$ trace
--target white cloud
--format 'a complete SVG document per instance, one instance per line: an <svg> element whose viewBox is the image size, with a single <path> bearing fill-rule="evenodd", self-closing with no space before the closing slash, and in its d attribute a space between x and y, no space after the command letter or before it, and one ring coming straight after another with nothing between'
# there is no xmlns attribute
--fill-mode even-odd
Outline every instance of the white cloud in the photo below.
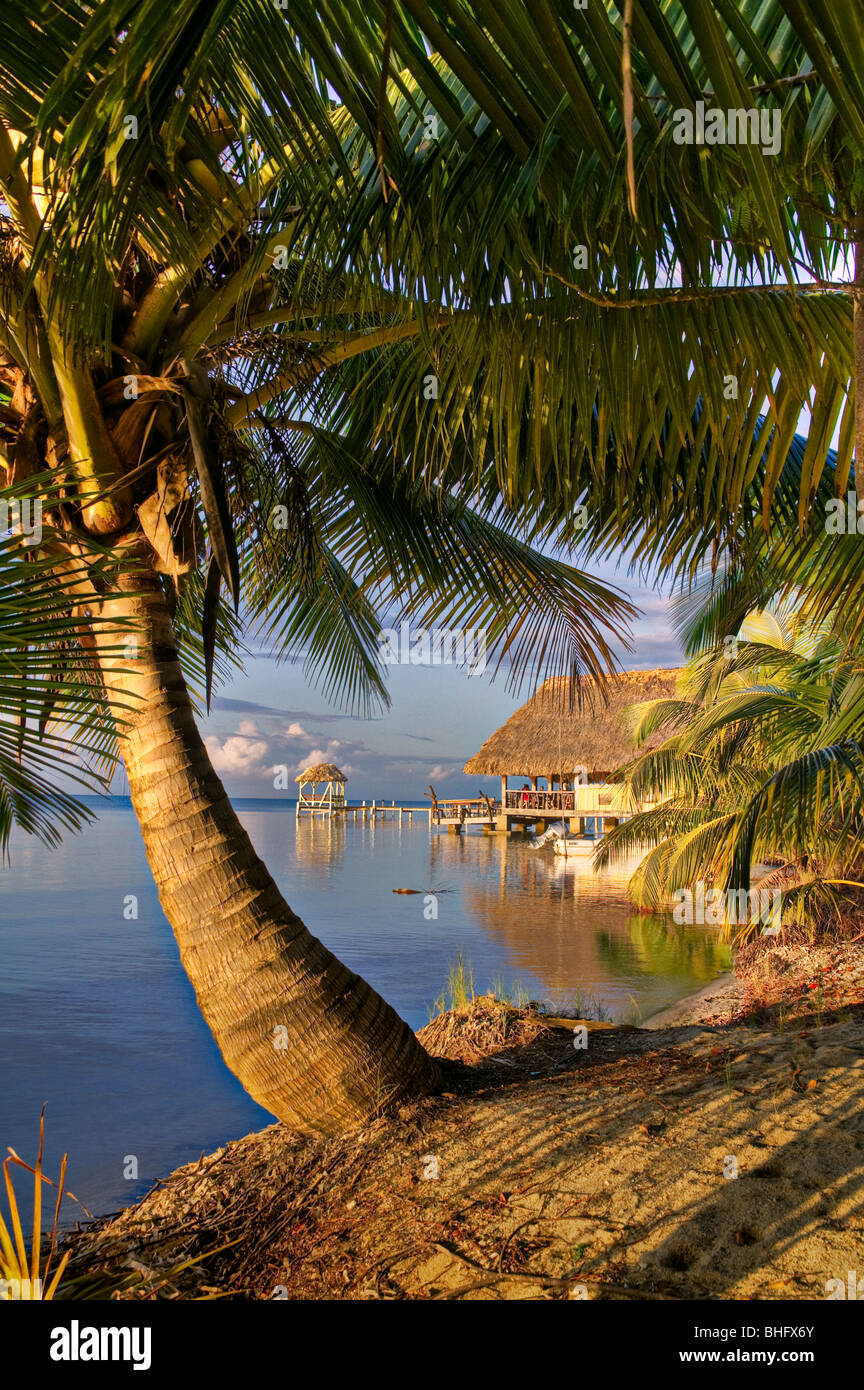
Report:
<svg viewBox="0 0 864 1390"><path fill-rule="evenodd" d="M204 741L212 762L217 773L237 773L249 775L262 769L268 753L268 742L263 739L254 739L239 733L227 737L223 742L215 735L208 736Z"/></svg>
<svg viewBox="0 0 864 1390"><path fill-rule="evenodd" d="M320 749L316 748L311 750L305 755L305 766L312 765L328 761L326 753Z"/></svg>
<svg viewBox="0 0 864 1390"><path fill-rule="evenodd" d="M306 767L319 763L336 762L338 753L344 746L340 740L330 740L325 748L320 747L312 748L303 754L295 769L297 773L302 772ZM353 769L349 764L340 761L339 768L348 775Z"/></svg>
<svg viewBox="0 0 864 1390"><path fill-rule="evenodd" d="M373 796L416 797L429 780L446 782L451 791L460 784L458 764L439 764L430 775L424 772L422 762L414 762L417 753L389 755L367 746L363 740L342 736L329 739L319 730L309 731L309 722L280 720L273 731L261 716L238 710L235 725L205 735L205 743L215 769L224 780L230 794L241 796L271 796L274 767L288 767L291 780L315 762L335 763L350 780L348 791L352 798Z"/></svg>
<svg viewBox="0 0 864 1390"><path fill-rule="evenodd" d="M445 780L451 777L455 774L461 772L461 768L454 765L448 765L436 764L428 774L429 779Z"/></svg>

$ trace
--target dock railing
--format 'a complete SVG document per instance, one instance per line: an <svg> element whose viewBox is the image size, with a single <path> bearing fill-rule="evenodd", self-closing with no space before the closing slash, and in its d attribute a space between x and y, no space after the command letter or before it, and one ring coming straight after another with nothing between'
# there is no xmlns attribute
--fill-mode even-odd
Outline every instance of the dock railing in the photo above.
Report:
<svg viewBox="0 0 864 1390"><path fill-rule="evenodd" d="M573 790L509 789L504 793L506 813L514 814L540 813L547 816L584 816L593 817L632 813L639 808L628 787L617 784L578 785Z"/></svg>
<svg viewBox="0 0 864 1390"><path fill-rule="evenodd" d="M435 824L458 822L463 823L475 823L492 824L499 809L499 804L486 796L474 798L446 798L436 797L433 803L432 819Z"/></svg>

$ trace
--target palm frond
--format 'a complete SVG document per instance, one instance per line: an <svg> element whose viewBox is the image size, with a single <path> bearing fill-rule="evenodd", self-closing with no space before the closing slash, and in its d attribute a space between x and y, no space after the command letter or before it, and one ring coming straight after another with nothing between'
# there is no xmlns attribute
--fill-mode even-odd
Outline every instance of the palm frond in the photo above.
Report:
<svg viewBox="0 0 864 1390"><path fill-rule="evenodd" d="M64 549L61 565L51 545L64 546L66 538L45 525L40 542L32 546L26 536L13 530L0 535L0 850L7 851L13 825L55 844L63 830L77 830L93 813L73 794L75 788L92 793L106 789L116 757L115 739L123 720L123 709L106 700L92 640L94 626L106 640L105 650L122 656L128 626L114 619L83 616L89 604L98 609L101 595L94 578L109 558L94 545L77 560ZM31 493L33 481L0 490L0 504L11 502Z"/></svg>

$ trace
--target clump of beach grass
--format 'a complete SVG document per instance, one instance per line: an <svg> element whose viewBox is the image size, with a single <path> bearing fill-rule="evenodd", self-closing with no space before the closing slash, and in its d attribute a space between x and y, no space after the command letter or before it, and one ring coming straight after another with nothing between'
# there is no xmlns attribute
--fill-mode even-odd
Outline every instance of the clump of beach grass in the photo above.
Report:
<svg viewBox="0 0 864 1390"><path fill-rule="evenodd" d="M456 963L450 965L444 989L429 1010L430 1021L446 1012L466 1010L479 997L540 1017L605 1022L612 1022L612 1013L595 995L574 990L567 1001L561 1004L540 1000L530 994L523 982L517 979L508 983L500 974L492 981L488 989L478 996L475 986L472 963L458 950ZM635 1010L637 1001L630 999Z"/></svg>
<svg viewBox="0 0 864 1390"><path fill-rule="evenodd" d="M430 1022L416 1034L427 1050L436 1056L470 1064L501 1050L533 1042L553 1025L579 1020L610 1021L609 1010L593 997L577 992L562 1006L532 998L523 983L517 980L507 984L499 975L486 993L476 994L472 964L458 951L456 963L450 966L444 990L435 1003Z"/></svg>
<svg viewBox="0 0 864 1390"><path fill-rule="evenodd" d="M539 1013L562 1018L577 1020L591 1020L599 1022L612 1022L612 1016L610 1010L592 994L584 994L577 989L571 996L569 1002L559 1006L543 1003L539 1008Z"/></svg>
<svg viewBox="0 0 864 1390"><path fill-rule="evenodd" d="M629 995L629 1001L630 1007L626 1013L622 1015L619 1021L634 1027L639 1027L643 1021L644 1017L644 1012L634 995Z"/></svg>
<svg viewBox="0 0 864 1390"><path fill-rule="evenodd" d="M467 1008L475 997L473 971L470 961L466 966L461 949L457 954L457 962L449 967L447 980L443 992L435 1002L433 1016L442 1014L450 1010L459 1010Z"/></svg>
<svg viewBox="0 0 864 1390"><path fill-rule="evenodd" d="M520 1009L539 1008L536 1000L531 999L525 987L521 981L517 980L507 984L500 974L492 983L490 992L496 1000L510 1004Z"/></svg>
<svg viewBox="0 0 864 1390"><path fill-rule="evenodd" d="M501 1051L533 1042L548 1029L542 1015L524 1010L488 994L474 996L462 1007L443 1011L416 1034L427 1051L437 1057L470 1064Z"/></svg>

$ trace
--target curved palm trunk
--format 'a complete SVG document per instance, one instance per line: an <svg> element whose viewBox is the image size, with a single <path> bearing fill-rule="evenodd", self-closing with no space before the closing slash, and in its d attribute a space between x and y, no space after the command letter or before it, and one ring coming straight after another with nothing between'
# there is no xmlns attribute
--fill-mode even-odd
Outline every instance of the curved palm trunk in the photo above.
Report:
<svg viewBox="0 0 864 1390"><path fill-rule="evenodd" d="M132 798L163 909L176 934L182 962L194 986L199 1005L229 1067L258 1102L292 1127L334 1133L362 1124L383 1106L405 1095L434 1089L439 1071L407 1025L384 1000L313 937L284 900L241 825L212 766L197 727L175 649L173 629L161 587L153 575L122 580L102 611L136 621L137 658L129 661L105 650L111 639L102 636L101 664L106 685L128 705L122 747Z"/></svg>

